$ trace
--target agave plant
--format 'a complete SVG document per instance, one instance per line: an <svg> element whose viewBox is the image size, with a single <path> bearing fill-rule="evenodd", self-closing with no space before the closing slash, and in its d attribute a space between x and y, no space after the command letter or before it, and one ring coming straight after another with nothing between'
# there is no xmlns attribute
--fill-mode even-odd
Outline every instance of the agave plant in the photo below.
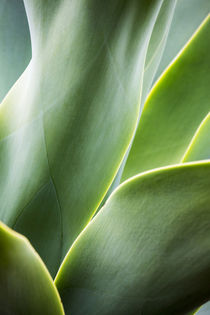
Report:
<svg viewBox="0 0 210 315"><path fill-rule="evenodd" d="M24 6L20 0L6 1L1 0L0 9L1 23L0 40L3 48L0 54L1 73L0 144L0 315L7 315L72 315L141 315L210 314L209 304L197 309L210 299L210 192L210 57L210 19L209 15L210 3L206 0L110 0L106 1L88 0L24 0Z"/></svg>

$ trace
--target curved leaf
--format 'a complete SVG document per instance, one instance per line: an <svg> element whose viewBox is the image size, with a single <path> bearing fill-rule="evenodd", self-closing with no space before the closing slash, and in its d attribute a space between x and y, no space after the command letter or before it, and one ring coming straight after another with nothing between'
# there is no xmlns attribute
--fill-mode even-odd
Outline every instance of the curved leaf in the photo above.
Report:
<svg viewBox="0 0 210 315"><path fill-rule="evenodd" d="M148 172L133 178L121 185L110 197L102 209L81 234L70 250L61 267L55 281L61 296L66 314L70 314L69 308L72 315L89 314L114 314L118 315L133 314L156 315L164 314L177 315L192 310L208 299L210 295L210 286L209 282L210 264L209 232L210 228L210 163L189 163Z"/></svg>
<svg viewBox="0 0 210 315"><path fill-rule="evenodd" d="M0 67L0 102L15 82L25 69L29 62L31 57L31 49L29 29L23 2L22 0L14 0L10 1L6 0L1 0L0 3Z"/></svg>
<svg viewBox="0 0 210 315"><path fill-rule="evenodd" d="M2 192L0 199L1 205L0 218L10 226L19 226L18 231L28 236L41 255L45 250L45 243L40 241L39 221L41 223L43 216L36 212L36 203L45 204L45 217L53 215L52 222L46 228L46 232L49 255L42 256L53 275L59 263L77 236L91 218L103 198L119 167L134 132L139 111L140 97L140 89L145 57L151 34L163 0L124 0L110 1L86 0L60 1L25 0L26 11L28 16L32 42L32 59L28 68L9 93L0 110L0 161L0 188ZM37 216L36 225L28 235L27 216L34 211L33 217ZM51 241L53 227L56 226L56 234L60 236L54 249L55 240ZM54 204L53 209L51 200L53 195ZM49 189L43 189L49 184Z"/></svg>
<svg viewBox="0 0 210 315"><path fill-rule="evenodd" d="M39 314L52 315L64 315L63 308L56 288L45 266L28 241L22 235L18 234L7 227L4 224L0 223L0 250L1 254L0 265L0 315L7 315L12 314L19 315L26 314L35 315Z"/></svg>
<svg viewBox="0 0 210 315"><path fill-rule="evenodd" d="M210 73L209 69L210 63L209 53L210 47L210 42L208 39L210 36L210 18L208 17L176 60L167 70L155 86L149 96L143 111L136 135L123 174L122 181L138 173L151 169L180 162L200 122L207 114L210 108L209 100L210 96L209 81L210 83Z"/></svg>
<svg viewBox="0 0 210 315"><path fill-rule="evenodd" d="M182 160L182 162L194 161L199 160L203 160L210 159L210 113L208 113L208 114L205 118L200 125L193 138Z"/></svg>

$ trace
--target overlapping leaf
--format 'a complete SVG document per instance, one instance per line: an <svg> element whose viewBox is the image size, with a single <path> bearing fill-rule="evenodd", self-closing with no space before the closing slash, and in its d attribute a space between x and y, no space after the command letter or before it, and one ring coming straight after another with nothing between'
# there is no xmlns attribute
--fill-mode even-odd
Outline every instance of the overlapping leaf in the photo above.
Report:
<svg viewBox="0 0 210 315"><path fill-rule="evenodd" d="M152 47L154 43L157 48L155 58L152 58L156 66L157 66L160 61L162 55L161 63L158 69L154 68L153 76L150 76L149 80L153 77L155 77L154 82L161 75L163 71L175 57L187 42L196 30L196 29L202 21L208 14L210 11L210 2L207 0L202 0L198 2L197 0L178 0L176 6L174 14L170 16L172 17L174 15L171 28L169 22L168 25L169 37L166 31L162 38L159 38L159 45L156 45L156 43L151 41L150 46ZM127 159L130 150L128 150L127 154L123 162L115 180L112 184L103 203L104 203L112 191L119 185L122 175ZM158 38L155 33L159 30L158 21L161 27L164 23L164 7L162 7L153 32L154 38ZM145 83L144 87L142 91L142 108L145 101L145 98L148 94L149 89L151 86L152 81L147 82L147 77L145 77ZM171 7L173 2L167 1L167 6L171 5ZM170 9L172 14L172 6ZM161 50L164 51L163 56ZM186 16L186 11L188 13Z"/></svg>
<svg viewBox="0 0 210 315"><path fill-rule="evenodd" d="M95 218L81 234L71 249L62 266L56 278L56 283L61 295L66 314L114 314L118 315L133 314L157 315L164 314L177 315L192 310L210 297L210 286L209 282L210 264L209 232L210 226L210 163L192 163L173 167L160 169L137 176L123 184L113 194Z"/></svg>
<svg viewBox="0 0 210 315"><path fill-rule="evenodd" d="M32 315L44 314L47 315L64 315L63 308L56 288L46 268L41 260L28 241L22 236L16 233L1 223L0 224L0 250L1 254L0 263L0 314L3 315L12 315L10 314L21 315L25 314Z"/></svg>
<svg viewBox="0 0 210 315"><path fill-rule="evenodd" d="M171 66L167 70L152 90L143 111L139 125L130 154L125 167L123 175L123 180L143 171L175 163L179 163L200 123L209 111L210 107L209 103L210 95L209 83L210 79L210 61L209 57L210 41L206 40L210 37L210 18L208 17L183 51Z"/></svg>

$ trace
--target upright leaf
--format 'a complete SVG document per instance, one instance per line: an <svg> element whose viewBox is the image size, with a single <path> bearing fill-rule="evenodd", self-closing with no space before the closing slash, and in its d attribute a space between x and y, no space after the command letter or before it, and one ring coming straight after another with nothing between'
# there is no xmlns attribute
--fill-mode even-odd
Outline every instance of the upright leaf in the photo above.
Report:
<svg viewBox="0 0 210 315"><path fill-rule="evenodd" d="M70 250L59 271L55 282L61 295L66 314L106 315L110 314L123 315L129 314L160 315L167 314L174 315L183 314L193 309L210 298L210 249L209 245L210 229L210 163L192 163L168 168L164 168L137 176L121 185L110 197L102 209L81 234Z"/></svg>
<svg viewBox="0 0 210 315"><path fill-rule="evenodd" d="M150 89L155 75L158 67L164 50L170 27L177 1L169 1L165 0L163 2L155 23L152 33L147 51L146 58L144 66L143 81L141 92L141 100L140 111L139 115L138 120L139 121L144 104L148 93ZM127 151L122 162L117 174L99 208L103 205L109 196L119 184L121 179L125 164L126 163L135 134L134 134Z"/></svg>
<svg viewBox="0 0 210 315"><path fill-rule="evenodd" d="M210 109L209 98L210 100L210 91L209 87L210 77L210 59L209 57L210 43L209 39L210 35L210 17L208 17L179 56L167 70L155 86L149 96L143 111L136 135L126 164L122 178L124 180L138 173L151 169L180 162L190 142L202 119L206 116Z"/></svg>

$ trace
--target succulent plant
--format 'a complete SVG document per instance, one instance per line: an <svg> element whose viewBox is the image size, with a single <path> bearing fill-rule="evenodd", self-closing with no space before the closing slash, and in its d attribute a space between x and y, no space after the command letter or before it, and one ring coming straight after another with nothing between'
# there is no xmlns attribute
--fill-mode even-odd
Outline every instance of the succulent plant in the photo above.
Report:
<svg viewBox="0 0 210 315"><path fill-rule="evenodd" d="M1 101L0 116L0 315L58 315L62 314L71 315L147 315L210 314L209 304L197 309L210 299L210 192L210 57L210 33L209 0L117 0L113 1L81 0L24 0L24 6L20 0L2 1L0 7L1 22L0 41L4 49L0 53L0 64L2 68L0 93Z"/></svg>

